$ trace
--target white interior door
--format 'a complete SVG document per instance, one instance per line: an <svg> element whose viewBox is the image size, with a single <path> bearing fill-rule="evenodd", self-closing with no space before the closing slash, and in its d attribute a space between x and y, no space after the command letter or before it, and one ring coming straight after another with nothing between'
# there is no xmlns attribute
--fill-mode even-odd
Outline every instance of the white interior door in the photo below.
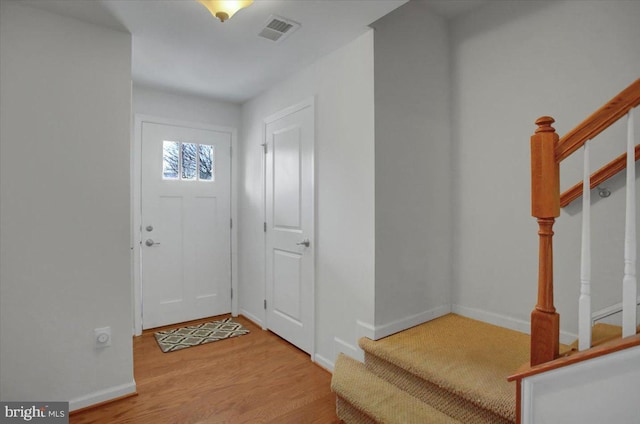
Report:
<svg viewBox="0 0 640 424"><path fill-rule="evenodd" d="M230 154L231 133L146 122L142 122L141 201L141 232L142 328L150 328L231 312L231 283L230 174Z"/></svg>
<svg viewBox="0 0 640 424"><path fill-rule="evenodd" d="M274 332L311 355L313 346L314 276L314 177L313 163L314 141L314 124L313 103L309 102L281 112L265 121L266 169L266 291L267 327Z"/></svg>

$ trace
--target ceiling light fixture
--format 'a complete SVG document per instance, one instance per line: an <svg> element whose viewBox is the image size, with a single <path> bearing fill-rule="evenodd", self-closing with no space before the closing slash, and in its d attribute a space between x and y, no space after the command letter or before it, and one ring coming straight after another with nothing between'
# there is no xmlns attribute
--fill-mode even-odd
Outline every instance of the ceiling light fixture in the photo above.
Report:
<svg viewBox="0 0 640 424"><path fill-rule="evenodd" d="M253 4L253 0L198 0L198 2L202 4L210 11L213 16L217 18L222 22L230 18L241 9Z"/></svg>

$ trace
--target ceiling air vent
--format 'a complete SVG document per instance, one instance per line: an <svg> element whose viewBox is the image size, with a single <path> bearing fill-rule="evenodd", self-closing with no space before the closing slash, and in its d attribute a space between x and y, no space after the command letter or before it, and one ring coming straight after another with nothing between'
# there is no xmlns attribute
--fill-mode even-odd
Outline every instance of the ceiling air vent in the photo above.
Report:
<svg viewBox="0 0 640 424"><path fill-rule="evenodd" d="M264 27L258 35L263 38L276 42L280 42L300 27L300 24L294 21L275 15L271 15L269 19L266 22Z"/></svg>

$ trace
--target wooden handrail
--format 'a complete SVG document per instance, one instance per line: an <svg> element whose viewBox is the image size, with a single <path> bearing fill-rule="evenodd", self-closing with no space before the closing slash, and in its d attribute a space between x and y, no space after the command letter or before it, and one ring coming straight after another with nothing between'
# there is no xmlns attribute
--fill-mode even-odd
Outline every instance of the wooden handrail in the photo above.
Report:
<svg viewBox="0 0 640 424"><path fill-rule="evenodd" d="M627 153L624 153L606 165L599 169L590 176L590 188L593 189L626 168L626 163ZM582 195L583 187L583 182L579 182L561 194L560 203L560 207L565 207ZM635 146L635 161L640 160L640 144Z"/></svg>
<svg viewBox="0 0 640 424"><path fill-rule="evenodd" d="M565 361L576 361L576 359L556 361L559 356L559 315L554 307L553 292L553 227L555 220L560 214L560 162L638 105L640 105L640 79L638 79L579 125L560 139L551 125L554 121L552 117L544 116L536 120L537 128L531 138L531 193L532 215L537 219L539 231L538 300L531 314L531 336L530 367L535 370L546 369L544 363L555 364ZM600 171L602 175L610 177L615 169L626 165L622 156ZM520 380L528 374L519 373L509 379L517 379L517 420L520 420ZM590 183L595 183L592 175ZM636 158L639 151L636 146ZM617 162L622 159L622 166Z"/></svg>
<svg viewBox="0 0 640 424"><path fill-rule="evenodd" d="M531 182L532 216L538 219L539 231L538 301L531 315L531 366L555 360L559 354L559 317L553 303L553 226L556 218L560 215L559 166L561 161L616 121L633 108L640 105L640 80L639 78L579 125L560 139L551 125L554 121L552 117L544 116L535 121L538 127L531 139Z"/></svg>
<svg viewBox="0 0 640 424"><path fill-rule="evenodd" d="M524 378L550 371L609 354L615 352L633 347L640 346L640 333L626 338L617 338L587 350L579 351L571 351L566 355L549 362L535 366L530 366L526 365L522 367L512 375L507 378L508 381L520 380Z"/></svg>
<svg viewBox="0 0 640 424"><path fill-rule="evenodd" d="M587 141L592 139L605 129L614 123L632 109L640 104L640 79L638 79L586 119L580 124L561 138L556 148L555 154L557 162L561 162L583 145Z"/></svg>

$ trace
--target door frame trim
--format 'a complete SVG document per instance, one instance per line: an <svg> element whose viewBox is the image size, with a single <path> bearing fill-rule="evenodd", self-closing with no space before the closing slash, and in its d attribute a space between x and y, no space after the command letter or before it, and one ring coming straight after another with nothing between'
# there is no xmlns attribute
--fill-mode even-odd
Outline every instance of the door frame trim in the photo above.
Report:
<svg viewBox="0 0 640 424"><path fill-rule="evenodd" d="M313 265L311 287L311 295L312 299L310 331L312 332L311 339L311 349L310 357L312 362L315 362L316 328L315 324L316 318L316 289L315 285L316 277L317 249L316 230L317 223L316 200L317 193L316 186L316 150L315 148L317 136L316 131L316 122L315 107L316 99L314 95L302 101L284 108L263 119L261 145L266 144L267 128L268 124L290 115L306 108L310 108L312 116L312 124L313 144L311 162L311 181L312 185L311 208L312 217L311 218L312 225L309 236L314 243L313 256ZM266 155L263 149L262 160L262 171L263 189L262 193L263 221L267 223L267 196ZM267 296L267 235L265 231L263 234L263 262L264 266L263 273L264 294L265 300ZM268 318L267 309L264 309L262 325L263 330L268 330Z"/></svg>
<svg viewBox="0 0 640 424"><path fill-rule="evenodd" d="M232 221L230 254L231 264L231 286L233 294L231 305L231 314L236 317L238 313L238 271L237 256L238 244L237 229L238 225L237 184L238 179L237 148L237 138L238 130L233 127L228 127L198 122L179 120L144 114L135 114L132 139L132 150L130 167L131 177L131 271L133 283L133 334L137 336L142 334L142 312L141 244L142 240L141 221L141 191L142 129L143 123L151 123L231 133L231 146L230 205L231 209L230 213Z"/></svg>

